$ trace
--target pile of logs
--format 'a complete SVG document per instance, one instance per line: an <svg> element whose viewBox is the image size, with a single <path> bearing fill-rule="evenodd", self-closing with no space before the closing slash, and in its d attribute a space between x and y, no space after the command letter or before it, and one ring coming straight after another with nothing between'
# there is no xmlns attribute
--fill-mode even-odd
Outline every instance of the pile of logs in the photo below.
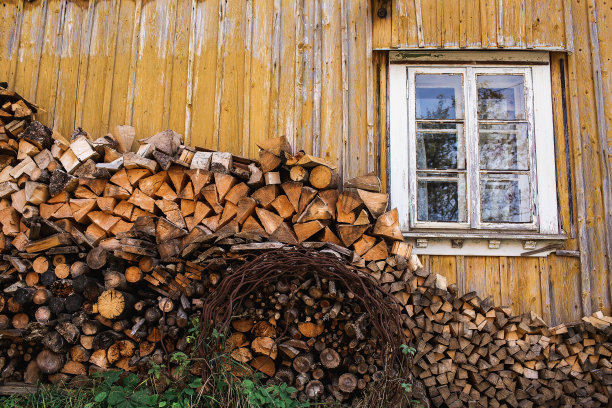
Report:
<svg viewBox="0 0 612 408"><path fill-rule="evenodd" d="M33 120L36 107L0 85L0 327L0 380L26 382L68 380L109 368L145 371L150 362L163 363L174 350L186 350L190 319L201 314L204 302L222 281L254 254L272 248L303 246L334 254L357 273L371 275L402 309L404 332L416 349L413 371L416 391L423 385L432 406L609 406L612 389L612 320L599 312L578 323L550 328L536 315L513 316L509 308L496 306L472 293L460 295L443 277L425 271L401 235L397 211L388 209L388 195L381 192L380 180L372 173L340 184L334 165L302 152L294 153L284 137L261 141L259 161L183 145L181 135L169 130L138 141L132 126L114 126L109 134L95 139L79 128L68 138ZM238 361L257 369L275 380L294 384L303 398L333 398L349 402L380 377L380 351L368 341L376 335L348 292L332 288L329 281L286 286L286 282L275 281L244 303L244 317L234 322L227 351ZM277 315L293 310L288 339L278 339Z"/></svg>

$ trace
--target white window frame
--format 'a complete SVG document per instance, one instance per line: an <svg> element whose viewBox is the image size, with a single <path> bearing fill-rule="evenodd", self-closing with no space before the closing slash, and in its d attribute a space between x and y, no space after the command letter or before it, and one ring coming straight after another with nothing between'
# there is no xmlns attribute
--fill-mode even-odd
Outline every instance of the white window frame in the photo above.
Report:
<svg viewBox="0 0 612 408"><path fill-rule="evenodd" d="M515 231L532 235L560 235L558 216L550 67L541 57L537 64L524 63L503 65L499 63L499 58L493 63L487 64L486 60L481 63L444 64L441 57L433 64L424 64L419 61L412 64L400 63L391 63L389 69L390 137L390 183L391 205L399 210L401 228L403 232L443 230L447 233L451 230L456 231L458 236L467 235L471 232L486 233ZM531 153L530 172L532 215L532 223L481 223L479 192L471 191L470 186L480 187L478 168L478 138L466 135L476 132L477 120L476 105L469 102L476 100L474 81L478 73L496 74L520 73L525 75L525 95L527 99L526 110ZM414 82L409 79L419 72L464 73L465 128L467 177L473 178L466 181L469 224L441 222L417 222L416 134L415 123L415 100Z"/></svg>

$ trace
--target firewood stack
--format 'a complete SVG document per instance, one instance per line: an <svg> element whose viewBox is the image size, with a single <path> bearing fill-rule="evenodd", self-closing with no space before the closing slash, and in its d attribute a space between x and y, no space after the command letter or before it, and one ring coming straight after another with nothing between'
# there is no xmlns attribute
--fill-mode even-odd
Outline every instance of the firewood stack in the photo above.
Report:
<svg viewBox="0 0 612 408"><path fill-rule="evenodd" d="M388 211L388 196L381 192L380 180L372 174L351 179L341 186L334 165L302 152L294 154L284 137L262 141L259 162L224 153L183 146L181 135L169 130L138 141L132 126L115 126L109 134L95 139L79 128L68 138L33 120L36 107L0 86L0 222L2 229L0 236L0 379L7 381L67 380L108 368L144 371L150 362L162 363L174 350L187 350L188 321L201 313L204 302L221 282L255 253L282 247L303 246L340 256L349 268L375 278L402 308L405 335L411 338L417 351L414 359L415 391L423 384L433 406L608 406L612 389L612 320L599 312L578 323L550 328L535 315L513 316L509 308L499 307L471 292L462 296L440 276L424 271L410 245L403 241L396 210ZM273 379L279 376L297 386L306 398L326 396L348 401L379 377L378 350L369 348L347 324L359 321L362 315L346 292L342 302L336 302L328 282L310 283L315 286L300 288L290 340L277 340ZM228 350L237 360L254 367L268 349L273 350L267 335L286 294L277 282L268 282L267 288L249 300L253 306L244 310L253 326L232 327L238 346ZM319 332L321 316L326 316L324 332L312 337L305 333L306 327ZM335 353L339 355L342 369L322 370L325 361L335 365ZM326 390L319 369L335 388ZM359 329L372 335L370 326Z"/></svg>

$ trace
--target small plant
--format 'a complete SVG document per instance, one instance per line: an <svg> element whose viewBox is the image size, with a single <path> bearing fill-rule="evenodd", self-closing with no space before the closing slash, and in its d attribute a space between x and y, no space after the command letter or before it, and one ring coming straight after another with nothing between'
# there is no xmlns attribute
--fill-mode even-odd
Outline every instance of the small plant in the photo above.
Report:
<svg viewBox="0 0 612 408"><path fill-rule="evenodd" d="M250 379L246 379L242 381L243 393L247 396L249 404L253 407L262 408L300 408L309 406L309 402L301 402L291 397L299 390L284 383L278 385L262 386L257 381L258 377L254 377L254 381Z"/></svg>
<svg viewBox="0 0 612 408"><path fill-rule="evenodd" d="M107 372L96 373L95 377L101 378L101 382L95 389L95 394L94 401L85 405L84 408L92 408L98 406L103 406L121 408L157 407L158 396L150 393L146 386L146 380L141 382L136 374L129 374L120 381L122 372L118 371L105 371Z"/></svg>
<svg viewBox="0 0 612 408"><path fill-rule="evenodd" d="M405 344L401 344L400 347L401 352L405 355L409 355L414 356L415 352L416 354L416 349L413 347L409 346Z"/></svg>

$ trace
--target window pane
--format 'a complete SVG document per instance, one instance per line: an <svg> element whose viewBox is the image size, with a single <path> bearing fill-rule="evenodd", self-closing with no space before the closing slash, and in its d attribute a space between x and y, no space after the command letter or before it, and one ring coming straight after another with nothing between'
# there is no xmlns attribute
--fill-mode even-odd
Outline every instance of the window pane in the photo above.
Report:
<svg viewBox="0 0 612 408"><path fill-rule="evenodd" d="M478 115L479 119L490 120L520 120L525 119L524 77L521 75L478 75L477 79L478 93Z"/></svg>
<svg viewBox="0 0 612 408"><path fill-rule="evenodd" d="M465 169L465 162L463 124L447 123L417 123L417 169Z"/></svg>
<svg viewBox="0 0 612 408"><path fill-rule="evenodd" d="M526 124L479 124L479 133L480 169L493 170L529 170L529 144Z"/></svg>
<svg viewBox="0 0 612 408"><path fill-rule="evenodd" d="M463 119L462 75L458 74L416 74L416 119L430 119L445 120Z"/></svg>
<svg viewBox="0 0 612 408"><path fill-rule="evenodd" d="M419 221L450 222L467 222L467 200L465 178L465 174L457 174L450 176L445 175L437 177L430 175L427 177L419 177L417 197L418 205L417 217Z"/></svg>
<svg viewBox="0 0 612 408"><path fill-rule="evenodd" d="M529 176L520 174L501 175L485 174L481 174L481 218L483 222L498 223L527 223L532 221L531 212Z"/></svg>

